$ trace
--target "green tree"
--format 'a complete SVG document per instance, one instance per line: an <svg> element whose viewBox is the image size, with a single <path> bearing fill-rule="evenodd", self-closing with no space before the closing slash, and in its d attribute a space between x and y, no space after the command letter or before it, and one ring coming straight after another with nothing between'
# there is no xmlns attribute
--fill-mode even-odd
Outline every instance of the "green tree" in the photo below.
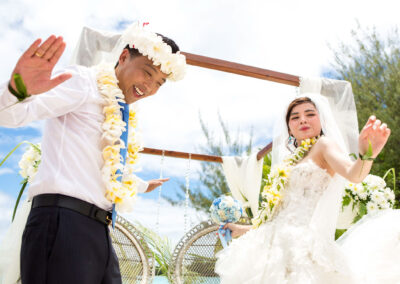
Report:
<svg viewBox="0 0 400 284"><path fill-rule="evenodd" d="M212 202L216 198L224 194L231 194L225 178L221 164L210 162L203 162L201 165L201 169L197 172L200 183L199 186L190 188L190 201L193 207L204 212L208 212ZM231 155L242 155L243 153L250 154L253 148L253 134L251 129L249 140L245 142L239 128L236 135L233 139L230 129L218 113L218 120L223 134L223 138L219 140L216 137L214 132L209 129L200 115L198 116L202 131L207 141L206 145L197 147L197 151L204 154L220 156ZM162 196L173 204L181 203L185 198L186 189L185 184L180 184L180 192L178 192L176 198L171 198L167 196ZM264 158L263 177L268 174L271 161L269 154Z"/></svg>
<svg viewBox="0 0 400 284"><path fill-rule="evenodd" d="M364 126L369 116L373 114L383 121L386 122L391 130L391 135L385 148L375 161L371 172L382 177L388 169L395 168L397 177L396 192L397 200L400 201L399 181L400 175L400 154L399 150L400 140L400 130L399 132L400 121L400 39L398 30L396 29L383 36L377 32L375 28L369 29L363 29L359 25L357 29L352 31L353 42L343 42L337 50L334 50L335 59L332 67L335 71L334 77L351 82L357 108L359 125L360 129ZM386 180L393 189L393 183L391 179Z"/></svg>

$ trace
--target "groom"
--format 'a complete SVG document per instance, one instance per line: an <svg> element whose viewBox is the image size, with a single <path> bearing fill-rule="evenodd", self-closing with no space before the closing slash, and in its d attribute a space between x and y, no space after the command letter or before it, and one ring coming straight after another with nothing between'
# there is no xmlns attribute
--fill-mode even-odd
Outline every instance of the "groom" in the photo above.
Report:
<svg viewBox="0 0 400 284"><path fill-rule="evenodd" d="M10 81L0 86L0 126L9 127L18 127L26 125L35 120L45 120L42 144L42 161L34 181L29 187L29 196L32 200L32 206L22 238L21 257L21 279L23 284L44 283L72 283L97 284L122 283L117 257L112 247L108 226L112 217L110 212L113 206L121 196L110 200L110 193L106 194L106 183L103 178L104 174L105 156L104 122L105 102L100 93L98 75L94 69L76 65L68 68L52 77L53 68L63 53L66 46L61 37L51 36L42 43L40 39L36 40L19 59L12 74ZM183 77L185 66L185 59L175 42L168 38L148 31L136 25L127 29L120 42L124 48L120 50L117 64L110 62L115 69L115 74L118 84L113 92L122 92L125 102L130 104L155 94L168 79L176 80ZM150 192L169 179L157 179L146 182L136 178L136 192ZM26 91L21 88L21 84L16 84L15 73L20 75L26 87ZM121 115L128 125L128 118ZM122 133L121 139L126 146Z"/></svg>

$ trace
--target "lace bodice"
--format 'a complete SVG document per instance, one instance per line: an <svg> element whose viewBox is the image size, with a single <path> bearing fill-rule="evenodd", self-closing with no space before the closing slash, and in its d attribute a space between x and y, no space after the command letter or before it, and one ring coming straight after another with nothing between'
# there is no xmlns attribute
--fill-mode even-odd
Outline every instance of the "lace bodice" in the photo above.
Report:
<svg viewBox="0 0 400 284"><path fill-rule="evenodd" d="M284 192L284 199L281 207L274 220L284 221L282 219L295 225L304 225L308 223L322 194L327 187L331 179L331 177L326 171L318 166L310 159L300 163L293 168L291 172L290 178L285 191Z"/></svg>

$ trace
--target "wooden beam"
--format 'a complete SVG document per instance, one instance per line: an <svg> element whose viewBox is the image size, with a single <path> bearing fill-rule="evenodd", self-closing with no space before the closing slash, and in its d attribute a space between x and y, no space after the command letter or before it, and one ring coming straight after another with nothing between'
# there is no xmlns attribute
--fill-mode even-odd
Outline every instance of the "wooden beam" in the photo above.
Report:
<svg viewBox="0 0 400 284"><path fill-rule="evenodd" d="M186 57L187 64L236 74L280 83L295 86L299 86L300 80L298 76L278 72L269 70L236 63L232 62L184 52L182 52ZM202 161L222 163L222 158L218 156L191 153L149 148L145 148L140 152L144 154L161 155L177 158L189 159ZM272 143L270 143L257 153L257 160L261 159L272 150Z"/></svg>
<svg viewBox="0 0 400 284"><path fill-rule="evenodd" d="M300 80L298 76L282 73L270 70L237 63L213 58L208 57L184 52L182 52L186 57L187 64L200 67L232 73L275 82L293 86L299 86Z"/></svg>
<svg viewBox="0 0 400 284"><path fill-rule="evenodd" d="M158 155L162 156L164 153L164 156L169 157L188 159L189 159L189 157L193 160L197 160L201 161L212 162L222 163L222 157L218 156L199 154L183 152L166 150L150 148L145 147L140 153L145 154ZM269 144L258 152L257 156L257 160L258 160L262 159L265 155L271 151L272 147L272 143L269 143Z"/></svg>
<svg viewBox="0 0 400 284"><path fill-rule="evenodd" d="M216 156L199 154L183 152L174 151L158 149L151 148L147 148L145 147L140 153L146 154L157 155L163 155L163 150L164 152L164 156L170 157L179 158L189 159L189 155L190 156L192 160L197 160L202 161L213 162L222 163L222 159L220 156Z"/></svg>

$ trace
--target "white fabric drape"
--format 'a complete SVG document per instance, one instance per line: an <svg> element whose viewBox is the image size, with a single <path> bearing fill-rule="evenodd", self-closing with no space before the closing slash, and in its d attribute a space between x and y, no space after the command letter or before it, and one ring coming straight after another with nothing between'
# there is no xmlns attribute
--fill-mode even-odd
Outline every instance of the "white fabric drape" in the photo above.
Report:
<svg viewBox="0 0 400 284"><path fill-rule="evenodd" d="M120 39L122 34L107 32L109 31L102 31L87 27L83 27L82 31L79 39L70 62L73 66L75 64L84 66L89 67L96 65L102 62L115 47L115 46ZM117 60L113 61L113 62L117 63Z"/></svg>
<svg viewBox="0 0 400 284"><path fill-rule="evenodd" d="M254 217L258 214L259 198L261 183L263 159L257 160L257 153L251 154L253 155L240 157L226 156L222 157L223 162L222 165L225 176L230 190L231 190L233 197L241 202L244 207L250 207Z"/></svg>
<svg viewBox="0 0 400 284"><path fill-rule="evenodd" d="M6 233L2 242L0 246L0 283L5 284L13 284L18 283L20 276L20 255L19 253L21 245L23 232L31 207L31 202L27 199L20 204L15 216L15 218L12 224Z"/></svg>

